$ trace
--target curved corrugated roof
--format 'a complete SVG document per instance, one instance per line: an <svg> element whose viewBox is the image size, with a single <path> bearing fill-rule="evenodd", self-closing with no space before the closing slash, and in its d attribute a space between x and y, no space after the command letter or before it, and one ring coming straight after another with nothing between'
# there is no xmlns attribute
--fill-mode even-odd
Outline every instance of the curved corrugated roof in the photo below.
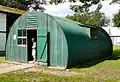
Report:
<svg viewBox="0 0 120 82"><path fill-rule="evenodd" d="M97 26L88 24L84 24L71 20L67 18L58 17L56 16L51 16L54 17L56 19L62 20L67 22L76 24L82 27L91 28L100 28Z"/></svg>

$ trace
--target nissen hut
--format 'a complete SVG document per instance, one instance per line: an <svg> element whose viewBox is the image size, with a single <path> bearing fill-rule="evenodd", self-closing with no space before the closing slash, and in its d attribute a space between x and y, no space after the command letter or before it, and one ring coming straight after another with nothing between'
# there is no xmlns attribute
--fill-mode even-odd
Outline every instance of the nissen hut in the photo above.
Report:
<svg viewBox="0 0 120 82"><path fill-rule="evenodd" d="M101 28L98 28L77 23L67 19L60 18L53 16L47 14L42 12L31 12L27 13L18 18L11 28L7 41L6 46L6 59L10 61L23 62L28 63L26 62L32 61L32 46L31 41L32 37L35 37L37 45L36 52L37 57L37 61L40 65L44 65L43 64L48 66L57 67L69 68L73 66L79 65L80 63L85 62L91 60L102 58L106 56L108 56L112 54L112 43L110 38L106 32Z"/></svg>

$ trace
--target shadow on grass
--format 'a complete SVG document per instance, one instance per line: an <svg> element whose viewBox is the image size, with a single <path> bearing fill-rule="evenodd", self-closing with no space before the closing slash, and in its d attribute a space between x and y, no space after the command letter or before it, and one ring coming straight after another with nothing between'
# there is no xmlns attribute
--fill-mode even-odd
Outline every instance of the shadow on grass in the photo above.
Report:
<svg viewBox="0 0 120 82"><path fill-rule="evenodd" d="M93 66L106 60L115 60L120 59L120 49L116 49L114 50L112 55L101 59L95 60L90 61L86 63L84 63L78 66L75 67L78 68L85 68Z"/></svg>

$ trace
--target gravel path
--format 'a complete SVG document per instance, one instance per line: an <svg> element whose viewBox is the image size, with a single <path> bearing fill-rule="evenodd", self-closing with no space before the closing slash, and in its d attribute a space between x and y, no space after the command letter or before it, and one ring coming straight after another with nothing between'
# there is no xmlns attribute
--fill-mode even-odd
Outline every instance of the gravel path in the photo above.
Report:
<svg viewBox="0 0 120 82"><path fill-rule="evenodd" d="M23 71L27 73L28 72L39 72L43 73L56 75L61 76L66 76L79 75L86 75L84 73L76 72L69 71L67 68L67 70L63 69L65 70L61 69L49 69L51 68L46 69L37 67L34 67L26 69Z"/></svg>
<svg viewBox="0 0 120 82"><path fill-rule="evenodd" d="M17 70L29 68L35 66L34 64L16 64L4 63L0 63L0 74L1 74L13 71L17 71Z"/></svg>
<svg viewBox="0 0 120 82"><path fill-rule="evenodd" d="M120 77L120 70L110 69L109 68L107 69L102 68L95 70L97 71L85 73L81 72L75 72L71 71L68 69L57 69L45 67L42 67L36 64L30 63L30 64L16 63L18 64L6 63L0 63L0 74L6 73L19 70L24 69L22 70L26 73L31 72L38 72L43 73L56 75L61 76L70 76L75 75L90 76L102 78L112 78L114 76L118 77L119 75Z"/></svg>
<svg viewBox="0 0 120 82"><path fill-rule="evenodd" d="M30 72L38 72L50 74L61 76L65 76L78 75L78 74L81 75L85 75L82 73L72 72L68 70L62 69L63 70L54 69L48 68L50 69L40 68L38 65L29 63L30 64L16 63L0 63L0 74L6 73L19 70L24 69L24 72L27 72L25 73Z"/></svg>

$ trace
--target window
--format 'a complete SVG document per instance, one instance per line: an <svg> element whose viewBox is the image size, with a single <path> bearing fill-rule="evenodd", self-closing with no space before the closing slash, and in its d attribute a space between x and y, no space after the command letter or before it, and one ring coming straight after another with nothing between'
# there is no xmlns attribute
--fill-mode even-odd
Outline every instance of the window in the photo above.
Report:
<svg viewBox="0 0 120 82"><path fill-rule="evenodd" d="M18 30L18 45L26 45L27 41L26 30Z"/></svg>
<svg viewBox="0 0 120 82"><path fill-rule="evenodd" d="M93 28L91 28L91 39L99 39L99 29Z"/></svg>
<svg viewBox="0 0 120 82"><path fill-rule="evenodd" d="M23 42L23 44L26 45L26 39L24 37Z"/></svg>
<svg viewBox="0 0 120 82"><path fill-rule="evenodd" d="M18 36L22 36L22 30L18 30Z"/></svg>
<svg viewBox="0 0 120 82"><path fill-rule="evenodd" d="M26 30L23 30L23 36L26 36Z"/></svg>
<svg viewBox="0 0 120 82"><path fill-rule="evenodd" d="M22 38L18 38L18 44L22 44Z"/></svg>

